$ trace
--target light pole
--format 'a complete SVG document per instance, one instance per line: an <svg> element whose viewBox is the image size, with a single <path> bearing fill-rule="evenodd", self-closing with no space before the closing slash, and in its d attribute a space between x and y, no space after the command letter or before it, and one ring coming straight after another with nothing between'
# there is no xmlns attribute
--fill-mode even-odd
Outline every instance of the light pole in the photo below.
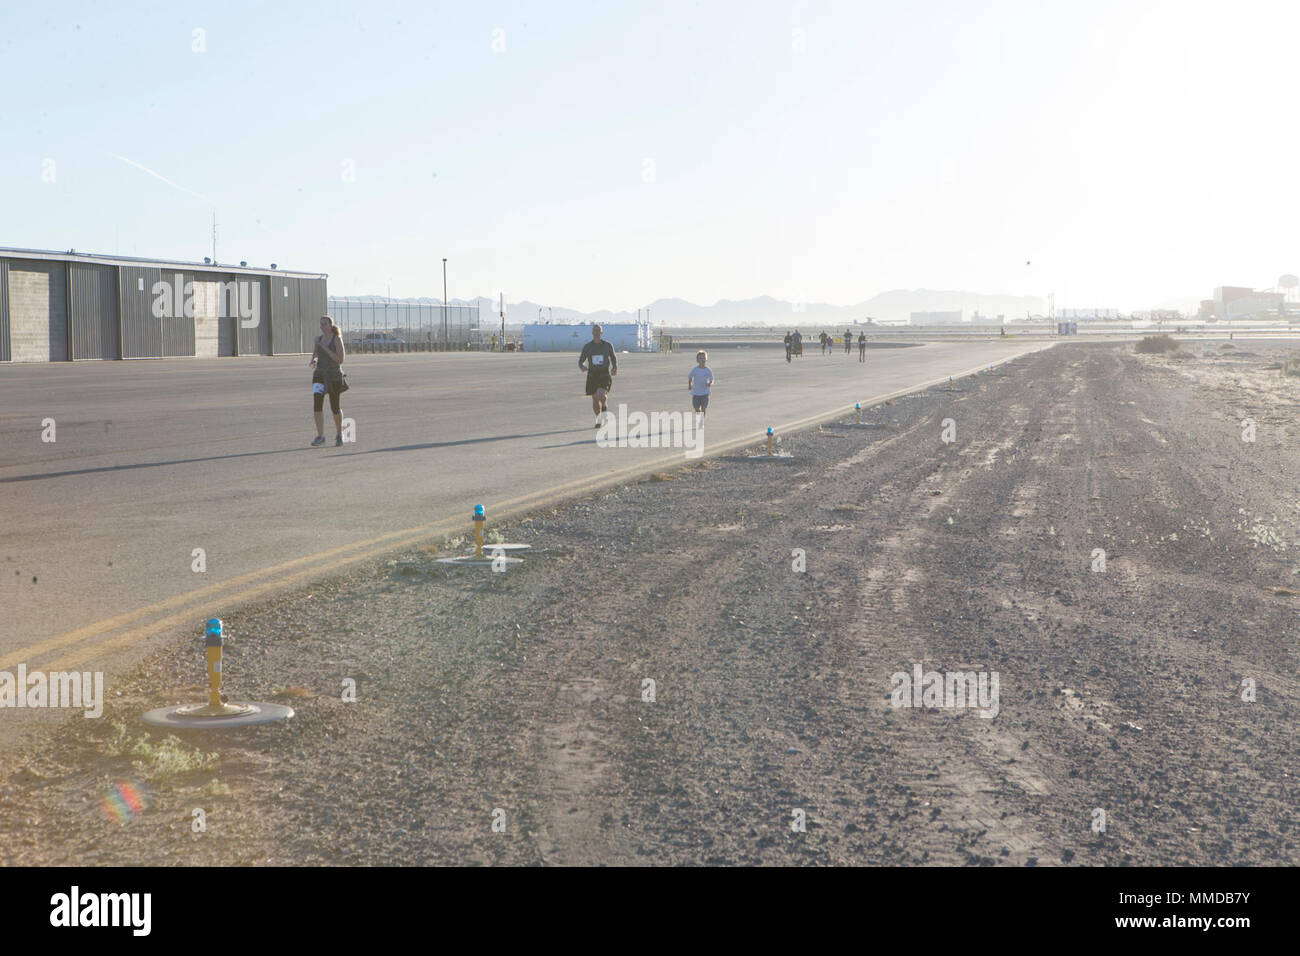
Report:
<svg viewBox="0 0 1300 956"><path fill-rule="evenodd" d="M443 266L444 292L443 303L444 323L443 321L443 336L444 350L447 346L448 336L447 311L447 281L446 270L447 258L444 256L442 260Z"/></svg>

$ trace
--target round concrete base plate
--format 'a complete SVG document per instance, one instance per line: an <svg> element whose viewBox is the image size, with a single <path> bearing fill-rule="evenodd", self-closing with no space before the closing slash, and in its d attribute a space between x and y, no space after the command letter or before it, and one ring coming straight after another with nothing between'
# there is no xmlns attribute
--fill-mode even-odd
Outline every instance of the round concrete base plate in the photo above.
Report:
<svg viewBox="0 0 1300 956"><path fill-rule="evenodd" d="M236 712L219 715L210 714L206 705L181 705L155 709L144 714L141 719L148 725L173 729L186 729L205 730L252 726L276 722L293 717L295 713L291 707L267 702L248 702L250 703L226 705Z"/></svg>
<svg viewBox="0 0 1300 956"><path fill-rule="evenodd" d="M522 559L509 557L504 555L497 557L491 557L486 553L489 549L485 548L485 556L481 558L472 555L437 559L437 563L447 564L455 566L490 567L499 562L507 564L523 564Z"/></svg>

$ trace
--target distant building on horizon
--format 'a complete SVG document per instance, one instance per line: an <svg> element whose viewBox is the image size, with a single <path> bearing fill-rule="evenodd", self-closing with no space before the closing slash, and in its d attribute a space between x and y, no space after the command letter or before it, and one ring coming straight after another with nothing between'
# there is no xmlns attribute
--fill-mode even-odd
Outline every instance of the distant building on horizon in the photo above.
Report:
<svg viewBox="0 0 1300 956"><path fill-rule="evenodd" d="M1213 295L1213 300L1218 310L1218 314L1222 315L1227 314L1224 310L1227 305L1235 301L1253 295L1254 289L1249 287L1215 287Z"/></svg>
<svg viewBox="0 0 1300 956"><path fill-rule="evenodd" d="M1114 308L1064 308L1057 310L1057 317L1066 320L1085 321L1092 320L1119 319L1119 310Z"/></svg>
<svg viewBox="0 0 1300 956"><path fill-rule="evenodd" d="M556 323L524 323L522 330L522 341L525 352L569 351L578 352L591 340L592 322L576 323ZM658 340L651 334L649 323L644 321L627 323L594 323L602 325L602 339L611 343L616 350L632 352L658 351Z"/></svg>
<svg viewBox="0 0 1300 956"><path fill-rule="evenodd" d="M911 312L908 325L916 326L938 326L963 324L963 310L954 311L929 311Z"/></svg>
<svg viewBox="0 0 1300 956"><path fill-rule="evenodd" d="M1238 319L1269 319L1286 318L1285 293L1266 290L1255 290L1248 287L1225 287L1215 287L1212 300L1201 300L1197 316L1207 321Z"/></svg>

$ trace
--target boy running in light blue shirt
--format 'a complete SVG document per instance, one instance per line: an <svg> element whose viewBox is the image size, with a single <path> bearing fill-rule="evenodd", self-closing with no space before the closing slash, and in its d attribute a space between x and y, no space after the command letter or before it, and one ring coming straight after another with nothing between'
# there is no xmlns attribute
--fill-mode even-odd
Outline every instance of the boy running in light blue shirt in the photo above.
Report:
<svg viewBox="0 0 1300 956"><path fill-rule="evenodd" d="M710 394L710 389L714 382L713 372L707 366L707 352L701 350L696 354L697 366L692 368L688 374L688 388L691 394L693 409L698 414L697 422L702 426L707 410Z"/></svg>

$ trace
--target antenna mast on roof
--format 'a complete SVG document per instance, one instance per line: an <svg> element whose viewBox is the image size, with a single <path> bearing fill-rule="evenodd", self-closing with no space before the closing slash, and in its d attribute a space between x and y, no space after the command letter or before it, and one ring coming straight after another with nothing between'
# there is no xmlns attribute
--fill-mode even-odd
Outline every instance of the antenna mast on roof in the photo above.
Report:
<svg viewBox="0 0 1300 956"><path fill-rule="evenodd" d="M212 215L213 226L212 227L212 259L214 266L217 261L216 251L217 229L215 210Z"/></svg>

